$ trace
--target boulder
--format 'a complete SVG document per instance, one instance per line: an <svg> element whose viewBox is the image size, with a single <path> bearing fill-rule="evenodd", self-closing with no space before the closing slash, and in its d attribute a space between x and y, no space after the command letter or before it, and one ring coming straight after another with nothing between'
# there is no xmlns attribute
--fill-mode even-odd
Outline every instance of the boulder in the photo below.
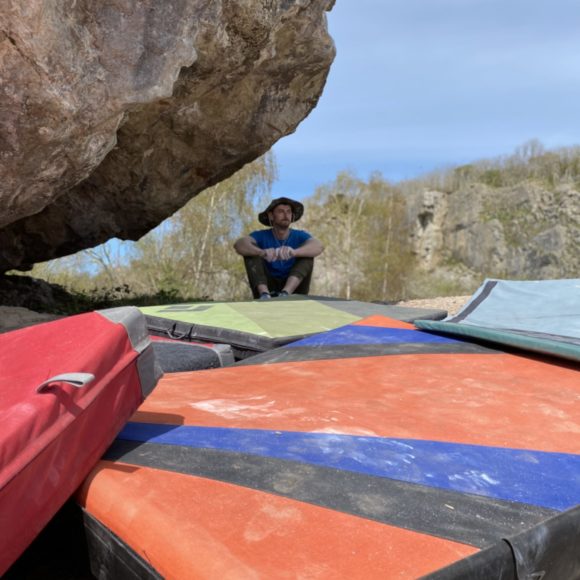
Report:
<svg viewBox="0 0 580 580"><path fill-rule="evenodd" d="M316 105L336 50L326 27L326 11L331 9L335 0L169 0L109 0L102 2L66 0L4 0L0 12L0 269L28 269L33 263L73 253L113 238L137 240L204 189L228 177L245 164L268 151L277 140L293 131Z"/></svg>

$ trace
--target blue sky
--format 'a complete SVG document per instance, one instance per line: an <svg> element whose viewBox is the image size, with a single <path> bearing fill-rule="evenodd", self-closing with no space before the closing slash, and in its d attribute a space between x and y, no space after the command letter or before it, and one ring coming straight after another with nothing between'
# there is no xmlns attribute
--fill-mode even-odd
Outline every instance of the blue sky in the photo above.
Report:
<svg viewBox="0 0 580 580"><path fill-rule="evenodd" d="M317 185L330 182L341 169L349 169L365 180L375 170L391 181L415 177L434 169L512 153L516 147L535 137L549 148L580 144L580 11L576 0L338 0L328 16L329 29L338 50L320 103L294 133L274 145L280 175L272 194L303 198L313 193Z"/></svg>

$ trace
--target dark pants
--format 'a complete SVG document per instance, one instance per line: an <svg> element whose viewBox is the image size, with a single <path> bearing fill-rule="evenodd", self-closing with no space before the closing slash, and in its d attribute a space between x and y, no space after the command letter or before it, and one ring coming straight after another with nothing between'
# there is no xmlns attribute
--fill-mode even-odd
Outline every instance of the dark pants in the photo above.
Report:
<svg viewBox="0 0 580 580"><path fill-rule="evenodd" d="M254 298L259 298L258 285L263 284L267 285L269 291L278 293L284 288L287 278L275 278L270 275L266 267L265 262L261 257L244 257L244 261L250 287ZM302 280L294 293L308 295L313 270L314 258L297 258L289 276L294 276Z"/></svg>

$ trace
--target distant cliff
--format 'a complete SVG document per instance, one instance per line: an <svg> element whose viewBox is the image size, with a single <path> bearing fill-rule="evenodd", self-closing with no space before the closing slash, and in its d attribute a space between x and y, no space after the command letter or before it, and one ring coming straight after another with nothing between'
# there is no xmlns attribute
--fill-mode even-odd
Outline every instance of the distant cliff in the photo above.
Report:
<svg viewBox="0 0 580 580"><path fill-rule="evenodd" d="M567 278L580 276L580 193L574 184L561 184L550 188L530 180L518 185L498 188L480 184L470 184L451 192L428 190L406 195L406 216L411 243L419 269L467 288L477 283L485 276L505 278L527 279Z"/></svg>

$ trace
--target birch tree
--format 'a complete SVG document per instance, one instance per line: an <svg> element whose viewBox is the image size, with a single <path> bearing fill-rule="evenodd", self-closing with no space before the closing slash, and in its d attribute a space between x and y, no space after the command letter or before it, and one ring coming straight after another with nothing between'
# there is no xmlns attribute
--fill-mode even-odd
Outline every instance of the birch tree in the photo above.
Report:
<svg viewBox="0 0 580 580"><path fill-rule="evenodd" d="M272 154L267 155L244 167L230 178L206 190L192 200L164 224L164 231L153 231L135 246L131 268L135 284L147 287L152 292L172 292L182 296L217 299L232 299L243 297L247 291L242 259L233 251L232 245L236 238L252 229L259 227L256 217L257 208L264 204L276 174L275 160Z"/></svg>
<svg viewBox="0 0 580 580"><path fill-rule="evenodd" d="M353 288L359 282L361 275L361 237L364 231L364 211L366 203L365 183L348 172L340 172L333 183L318 188L315 194L307 203L306 219L304 223L315 237L319 238L325 245L325 251L316 261L315 283L317 292L349 299L353 296Z"/></svg>

